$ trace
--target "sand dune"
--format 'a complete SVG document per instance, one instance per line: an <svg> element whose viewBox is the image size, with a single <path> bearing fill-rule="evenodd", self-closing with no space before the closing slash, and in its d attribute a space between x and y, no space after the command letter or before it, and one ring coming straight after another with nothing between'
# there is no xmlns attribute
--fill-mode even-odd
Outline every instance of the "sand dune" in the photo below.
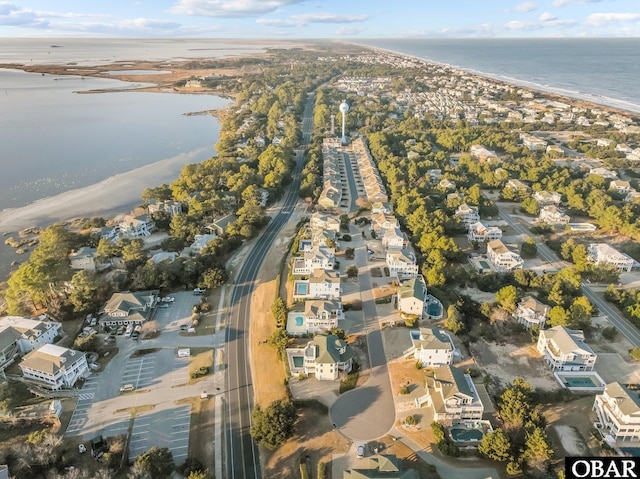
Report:
<svg viewBox="0 0 640 479"><path fill-rule="evenodd" d="M60 221L80 217L105 216L128 212L132 207L141 202L140 194L145 187L157 186L163 183L169 183L177 178L182 167L187 164L196 162L208 148L204 147L196 150L144 166L131 171L115 175L98 183L82 188L71 190L52 197L41 199L23 207L7 209L0 213L0 232L16 231L33 226L41 227Z"/></svg>

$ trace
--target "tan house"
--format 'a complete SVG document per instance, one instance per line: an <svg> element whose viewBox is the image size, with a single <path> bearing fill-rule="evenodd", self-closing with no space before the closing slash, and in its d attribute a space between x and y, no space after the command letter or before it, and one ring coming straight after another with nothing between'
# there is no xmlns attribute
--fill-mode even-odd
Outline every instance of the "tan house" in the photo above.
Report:
<svg viewBox="0 0 640 479"><path fill-rule="evenodd" d="M466 374L460 369L450 365L445 365L433 370L433 376L428 376L426 382L427 395L416 400L417 405L420 406L425 403L434 410L434 420L442 423L449 424L453 421L464 420L481 420L484 412L484 407L473 382L470 376Z"/></svg>
<svg viewBox="0 0 640 479"><path fill-rule="evenodd" d="M42 387L53 390L58 390L64 388L70 388L74 386L78 379L88 374L88 364L84 353L50 344L45 344L27 354L20 363L20 367L24 378L35 382Z"/></svg>
<svg viewBox="0 0 640 479"><path fill-rule="evenodd" d="M606 385L603 394L596 396L593 407L596 417L594 425L603 437L611 437L617 442L633 441L635 442L640 441L640 398L637 390L632 390L620 382L613 382Z"/></svg>
<svg viewBox="0 0 640 479"><path fill-rule="evenodd" d="M590 371L594 369L597 356L589 346L585 343L584 334L581 330L572 330L563 326L556 326L550 329L540 331L537 345L537 349L543 356L553 371Z"/></svg>
<svg viewBox="0 0 640 479"><path fill-rule="evenodd" d="M525 296L520 302L514 314L516 321L527 329L531 329L533 327L543 328L546 322L549 310L549 306L540 302L531 296Z"/></svg>

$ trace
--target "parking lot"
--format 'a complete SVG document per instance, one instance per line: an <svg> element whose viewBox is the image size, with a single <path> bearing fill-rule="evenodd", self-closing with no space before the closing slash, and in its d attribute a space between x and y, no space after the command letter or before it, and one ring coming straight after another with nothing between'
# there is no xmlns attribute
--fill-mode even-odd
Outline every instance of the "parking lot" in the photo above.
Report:
<svg viewBox="0 0 640 479"><path fill-rule="evenodd" d="M216 383L212 374L196 384L189 384L189 357L181 358L177 356L177 348L213 348L215 336L190 336L179 329L184 325L190 325L192 308L201 299L190 291L174 293L175 300L169 307L157 309L153 318L160 332L160 336L147 340L126 338L122 335L116 336L116 345L119 351L102 372L94 374L86 380L78 399L76 407L66 431L66 436L82 436L83 440L88 440L98 435L105 437L131 432L129 458L133 459L153 445L169 448L177 464L181 464L187 456L190 423L191 405L182 403L184 398L199 397L203 390L214 391Z"/></svg>

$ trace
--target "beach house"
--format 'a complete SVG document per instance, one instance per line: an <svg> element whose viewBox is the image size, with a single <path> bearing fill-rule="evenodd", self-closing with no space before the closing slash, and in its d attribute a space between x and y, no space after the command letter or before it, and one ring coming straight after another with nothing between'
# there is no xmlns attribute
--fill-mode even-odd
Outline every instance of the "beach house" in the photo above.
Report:
<svg viewBox="0 0 640 479"><path fill-rule="evenodd" d="M467 228L471 225L480 221L480 217L478 207L475 206L471 206L466 203L462 203L456 210L455 215Z"/></svg>
<svg viewBox="0 0 640 479"><path fill-rule="evenodd" d="M304 318L308 333L316 333L324 331L328 331L338 326L338 322L344 319L342 304L339 300L307 300L305 303Z"/></svg>
<svg viewBox="0 0 640 479"><path fill-rule="evenodd" d="M600 433L602 437L612 437L615 442L635 441L634 442L640 441L640 398L637 390L632 390L620 382L613 382L606 385L602 394L595 397L593 408L596 417L594 425Z"/></svg>
<svg viewBox="0 0 640 479"><path fill-rule="evenodd" d="M548 191L542 190L540 191L536 191L533 193L533 197L536 201L541 207L547 205L558 205L561 201L561 194L553 191Z"/></svg>
<svg viewBox="0 0 640 479"><path fill-rule="evenodd" d="M334 335L316 335L313 340L308 342L306 346L302 348L287 348L286 351L290 369L292 375L307 374L314 374L317 380L334 380L338 379L340 372L350 372L352 368L352 363L354 354L350 346L343 340Z"/></svg>
<svg viewBox="0 0 640 479"><path fill-rule="evenodd" d="M382 244L385 249L402 249L408 247L408 240L402 231L398 228L391 229L385 230L382 239Z"/></svg>
<svg viewBox="0 0 640 479"><path fill-rule="evenodd" d="M412 352L415 359L420 362L422 367L438 367L451 364L453 359L453 354L455 347L451 338L446 331L435 328L421 328L417 330L410 331L412 346L409 353Z"/></svg>
<svg viewBox="0 0 640 479"><path fill-rule="evenodd" d="M148 210L149 214L160 212L166 213L172 217L178 214L182 213L182 203L171 200L163 200L165 201L160 201L148 205Z"/></svg>
<svg viewBox="0 0 640 479"><path fill-rule="evenodd" d="M343 471L343 475L342 479L419 479L420 475L418 471L413 469L406 469L402 466L402 462L396 456L388 455L377 455L367 459L366 464L359 464L355 467Z"/></svg>
<svg viewBox="0 0 640 479"><path fill-rule="evenodd" d="M329 215L323 214L316 212L311 216L309 225L311 229L320 229L332 231L339 233L340 229L340 221L333 216Z"/></svg>
<svg viewBox="0 0 640 479"><path fill-rule="evenodd" d="M414 253L406 249L388 249L386 256L386 264L389 269L390 276L398 278L408 277L409 278L414 277L418 274L419 268Z"/></svg>
<svg viewBox="0 0 640 479"><path fill-rule="evenodd" d="M19 365L24 378L31 381L44 388L52 390L58 390L64 388L70 388L74 386L78 379L88 374L88 366L85 354L81 352L51 344L45 344L27 354Z"/></svg>
<svg viewBox="0 0 640 479"><path fill-rule="evenodd" d="M96 271L96 260L97 252L96 248L86 247L86 246L80 248L76 251L71 252L68 256L70 263L70 268L76 270Z"/></svg>
<svg viewBox="0 0 640 479"><path fill-rule="evenodd" d="M49 320L45 317L36 319L31 319L15 316L5 316L0 319L0 372L8 366L19 356L26 354L42 345L53 343L62 332L62 328L59 322Z"/></svg>
<svg viewBox="0 0 640 479"><path fill-rule="evenodd" d="M605 243L591 243L588 247L587 251L589 259L597 265L604 265L621 271L630 272L635 263L634 259L627 255L616 250L616 249Z"/></svg>
<svg viewBox="0 0 640 479"><path fill-rule="evenodd" d="M316 270L331 270L334 268L335 256L335 249L323 246L315 246L310 250L304 252L302 256L293 258L292 269L292 275L310 275Z"/></svg>
<svg viewBox="0 0 640 479"><path fill-rule="evenodd" d="M150 236L152 231L155 227L155 223L150 215L142 215L138 216L126 215L123 220L119 224L120 234L126 238L132 239Z"/></svg>
<svg viewBox="0 0 640 479"><path fill-rule="evenodd" d="M546 205L541 208L537 220L540 223L545 223L549 225L567 225L570 221L570 217L563 212L560 208L554 205Z"/></svg>
<svg viewBox="0 0 640 479"><path fill-rule="evenodd" d="M524 264L523 259L517 253L511 252L500 239L491 241L487 245L487 258L491 264L492 268L497 272L507 272L522 268Z"/></svg>
<svg viewBox="0 0 640 479"><path fill-rule="evenodd" d="M196 254L201 254L207 245L212 241L219 237L215 234L195 234L193 243L190 246L191 253Z"/></svg>
<svg viewBox="0 0 640 479"><path fill-rule="evenodd" d="M427 376L426 383L426 395L416 400L416 406L421 406L426 403L434 412L434 420L449 426L452 421L463 420L481 420L484 411L484 407L473 382L470 376L452 365L446 365L433 369L433 376Z"/></svg>
<svg viewBox="0 0 640 479"><path fill-rule="evenodd" d="M563 326L556 326L550 329L540 331L536 349L543 355L545 360L553 371L590 371L594 369L597 356L589 346L585 342L583 331L569 329Z"/></svg>
<svg viewBox="0 0 640 479"><path fill-rule="evenodd" d="M418 275L417 277L405 280L401 282L397 289L396 298L397 309L403 314L416 315L420 320L423 316L424 308L427 295L427 289L426 284L422 275Z"/></svg>
<svg viewBox="0 0 640 479"><path fill-rule="evenodd" d="M540 302L532 296L525 296L519 303L516 310L513 315L517 322L522 325L527 329L531 329L533 327L543 328L546 322L549 310L549 306Z"/></svg>
<svg viewBox="0 0 640 479"><path fill-rule="evenodd" d="M467 237L470 242L475 241L480 242L491 241L501 239L503 233L501 229L497 227L493 226L485 226L482 222L478 221L468 226L468 230Z"/></svg>

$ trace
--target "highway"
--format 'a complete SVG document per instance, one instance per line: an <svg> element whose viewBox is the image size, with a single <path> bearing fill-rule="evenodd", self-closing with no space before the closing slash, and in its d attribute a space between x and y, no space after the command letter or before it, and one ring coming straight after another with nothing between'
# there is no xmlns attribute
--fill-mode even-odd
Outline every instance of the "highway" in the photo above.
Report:
<svg viewBox="0 0 640 479"><path fill-rule="evenodd" d="M640 333L637 328L621 315L617 309L598 296L591 285L585 283L581 283L581 288L584 295L590 300L592 304L596 305L601 314L605 315L611 323L622 334L635 346L640 346ZM560 260L552 249L543 243L537 243L537 251L539 256L544 260L559 266L560 268L570 266L568 262ZM520 224L514 221L509 214L504 211L504 208L499 207L499 215L516 233L524 235L532 236L528 229Z"/></svg>
<svg viewBox="0 0 640 479"><path fill-rule="evenodd" d="M269 223L249 253L239 270L231 293L230 320L226 335L227 366L225 400L226 404L224 422L225 446L227 479L261 479L261 475L258 447L250 436L251 414L254 402L250 362L249 325L251 314L251 299L258 272L267 253L284 224L288 221L298 200L298 193L301 179L300 173L304 163L304 155L311 137L315 96L310 94L305 105L302 124L303 137L300 147L296 149L296 164L294 169L293 180L283 199L280 211Z"/></svg>

